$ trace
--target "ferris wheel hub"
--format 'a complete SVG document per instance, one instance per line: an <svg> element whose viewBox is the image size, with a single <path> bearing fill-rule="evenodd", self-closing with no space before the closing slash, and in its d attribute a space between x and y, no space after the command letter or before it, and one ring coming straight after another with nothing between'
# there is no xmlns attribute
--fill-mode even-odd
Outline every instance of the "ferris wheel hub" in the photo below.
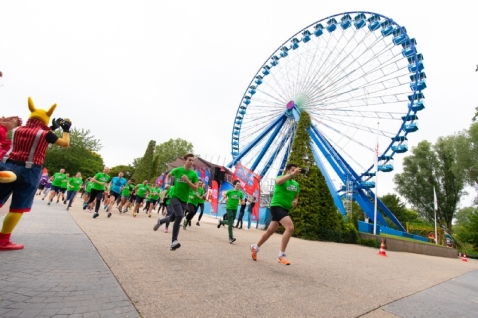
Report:
<svg viewBox="0 0 478 318"><path fill-rule="evenodd" d="M286 106L287 110L291 110L293 109L295 105L294 101L289 101Z"/></svg>

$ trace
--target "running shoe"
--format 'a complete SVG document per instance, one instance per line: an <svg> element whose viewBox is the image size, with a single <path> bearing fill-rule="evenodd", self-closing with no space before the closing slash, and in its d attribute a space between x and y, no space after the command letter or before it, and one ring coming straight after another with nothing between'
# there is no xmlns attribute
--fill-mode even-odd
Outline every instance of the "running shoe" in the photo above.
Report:
<svg viewBox="0 0 478 318"><path fill-rule="evenodd" d="M68 208L67 206L66 211L69 211L69 207Z"/></svg>
<svg viewBox="0 0 478 318"><path fill-rule="evenodd" d="M200 226L200 223L198 222L195 224L198 226Z"/></svg>
<svg viewBox="0 0 478 318"><path fill-rule="evenodd" d="M133 217L136 217L136 213L133 213Z"/></svg>
<svg viewBox="0 0 478 318"><path fill-rule="evenodd" d="M128 209L124 209L123 212L124 213L128 212Z"/></svg>
<svg viewBox="0 0 478 318"><path fill-rule="evenodd" d="M51 204L51 201L50 201L46 204L49 205Z"/></svg>
<svg viewBox="0 0 478 318"><path fill-rule="evenodd" d="M65 201L64 199L63 204L66 204L66 200Z"/></svg>
<svg viewBox="0 0 478 318"><path fill-rule="evenodd" d="M286 259L286 255L285 254L283 255L279 257L278 257L277 261L282 264L285 265L290 265L290 262Z"/></svg>
<svg viewBox="0 0 478 318"><path fill-rule="evenodd" d="M112 214L111 212L108 212L107 217L110 218Z"/></svg>
<svg viewBox="0 0 478 318"><path fill-rule="evenodd" d="M250 248L251 250L251 255L253 260L256 261L257 259L257 254L259 250L259 249L255 247L255 244L253 244L253 246L252 244Z"/></svg>
<svg viewBox="0 0 478 318"><path fill-rule="evenodd" d="M59 200L57 200L56 203L59 203Z"/></svg>
<svg viewBox="0 0 478 318"><path fill-rule="evenodd" d="M99 216L98 212L96 212L93 214L93 218L97 218Z"/></svg>
<svg viewBox="0 0 478 318"><path fill-rule="evenodd" d="M106 210L108 206L109 205L104 205L104 209Z"/></svg>
<svg viewBox="0 0 478 318"><path fill-rule="evenodd" d="M217 228L219 229L221 225L221 220L218 220L218 223Z"/></svg>
<svg viewBox="0 0 478 318"><path fill-rule="evenodd" d="M157 223L154 225L153 230L156 231L159 229L162 224L160 219L158 219ZM167 232L167 228L166 227L165 232Z"/></svg>
<svg viewBox="0 0 478 318"><path fill-rule="evenodd" d="M229 241L230 245L231 244L236 241L236 238L230 238Z"/></svg>
<svg viewBox="0 0 478 318"><path fill-rule="evenodd" d="M176 239L175 241L173 241L170 247L171 252L172 251L174 251L182 246L181 245Z"/></svg>
<svg viewBox="0 0 478 318"><path fill-rule="evenodd" d="M151 214L149 214L149 218L151 218Z"/></svg>
<svg viewBox="0 0 478 318"><path fill-rule="evenodd" d="M86 210L87 207L87 203L83 203L83 210Z"/></svg>
<svg viewBox="0 0 478 318"><path fill-rule="evenodd" d="M44 198L41 199L44 200Z"/></svg>
<svg viewBox="0 0 478 318"><path fill-rule="evenodd" d="M168 228L165 228L164 232L167 233L168 233Z"/></svg>

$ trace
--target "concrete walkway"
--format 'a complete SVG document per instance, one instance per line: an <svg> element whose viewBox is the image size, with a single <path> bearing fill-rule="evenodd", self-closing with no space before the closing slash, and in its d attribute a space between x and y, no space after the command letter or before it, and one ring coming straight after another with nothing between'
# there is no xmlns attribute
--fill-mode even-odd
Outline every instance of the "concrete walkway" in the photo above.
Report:
<svg viewBox="0 0 478 318"><path fill-rule="evenodd" d="M47 207L45 201L35 202L34 211L24 215L13 236L13 241L25 244L25 250L0 252L0 317L24 317L28 318L39 317L140 317L133 305L91 242L63 207L58 205Z"/></svg>
<svg viewBox="0 0 478 318"><path fill-rule="evenodd" d="M118 281L142 317L359 317L412 317L393 309L408 306L397 302L410 299L421 292L465 274L478 269L478 262L473 260L465 264L461 260L387 251L387 258L377 256L377 250L361 246L291 239L287 253L291 266L284 266L276 262L281 236L275 235L261 248L258 261L254 262L250 256L249 246L258 239L263 232L259 230L235 230L236 243L228 244L227 229L217 229L215 218L204 217L200 226L193 226L181 231L179 237L182 247L174 252L168 251L172 234L152 230L157 215L150 219L143 213L134 219L130 213L120 215L116 209L110 219L102 209L99 219L92 219L92 214L80 209L77 202L68 214L61 204L49 206L39 199L34 206L34 212L26 214L14 236L14 241L27 244L25 251L0 253L0 261L3 276L0 282L0 308L5 308L3 295L13 292L7 288L23 288L15 283L25 279L50 281L53 277L51 270L63 262L81 262L80 265L66 265L69 275L56 275L56 282L62 286L81 288L87 294L86 288L99 288L97 295L102 295L121 309L121 314L134 316L130 302L111 297L125 297L114 278ZM415 316L419 317L433 312L434 300L420 304L420 309ZM43 253L53 260L38 271L38 259ZM21 272L12 270L14 263L26 264ZM94 248L74 223L72 217L92 242ZM16 304L28 304L27 299L19 299ZM108 266L103 264L98 251ZM20 310L31 310L27 305ZM446 293L455 293L453 288ZM35 287L26 288L25 293ZM105 275L104 280L97 275Z"/></svg>

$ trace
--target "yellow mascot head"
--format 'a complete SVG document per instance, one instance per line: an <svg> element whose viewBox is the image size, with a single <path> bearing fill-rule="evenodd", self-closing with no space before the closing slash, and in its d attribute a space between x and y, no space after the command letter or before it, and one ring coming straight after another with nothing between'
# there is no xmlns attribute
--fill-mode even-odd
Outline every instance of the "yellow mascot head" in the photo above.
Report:
<svg viewBox="0 0 478 318"><path fill-rule="evenodd" d="M30 118L38 119L46 125L48 125L50 121L50 118L54 111L56 107L56 104L54 104L50 107L48 111L42 110L44 109L39 109L35 108L34 104L30 96L28 99L28 106L31 113L29 117Z"/></svg>

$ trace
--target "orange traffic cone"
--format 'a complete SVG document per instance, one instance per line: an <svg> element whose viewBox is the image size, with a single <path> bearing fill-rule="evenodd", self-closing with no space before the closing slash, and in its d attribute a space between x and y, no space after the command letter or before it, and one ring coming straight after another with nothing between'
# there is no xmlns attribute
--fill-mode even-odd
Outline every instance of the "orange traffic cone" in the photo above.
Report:
<svg viewBox="0 0 478 318"><path fill-rule="evenodd" d="M462 262L463 261L464 262L468 262L466 256L466 254L463 254Z"/></svg>
<svg viewBox="0 0 478 318"><path fill-rule="evenodd" d="M385 257L387 256L385 250L385 246L383 238L381 244L380 249L378 255L381 256L385 256Z"/></svg>

